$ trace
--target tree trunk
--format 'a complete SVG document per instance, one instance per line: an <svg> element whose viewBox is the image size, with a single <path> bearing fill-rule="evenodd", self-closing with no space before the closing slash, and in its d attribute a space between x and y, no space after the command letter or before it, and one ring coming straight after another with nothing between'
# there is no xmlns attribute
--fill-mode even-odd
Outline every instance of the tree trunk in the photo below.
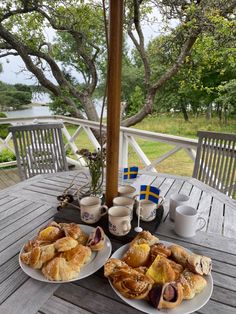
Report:
<svg viewBox="0 0 236 314"><path fill-rule="evenodd" d="M206 118L207 120L211 120L212 116L212 104L211 103L209 104L208 105L206 113Z"/></svg>
<svg viewBox="0 0 236 314"><path fill-rule="evenodd" d="M181 104L181 110L183 114L184 119L187 123L189 120L188 114L186 108L186 107L182 102Z"/></svg>

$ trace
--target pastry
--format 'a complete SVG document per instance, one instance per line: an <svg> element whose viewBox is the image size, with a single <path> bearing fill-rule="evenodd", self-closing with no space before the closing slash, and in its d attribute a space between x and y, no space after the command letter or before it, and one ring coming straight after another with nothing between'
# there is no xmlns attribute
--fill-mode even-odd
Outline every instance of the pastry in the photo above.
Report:
<svg viewBox="0 0 236 314"><path fill-rule="evenodd" d="M148 276L154 280L156 284L165 284L163 283L174 281L176 278L176 274L172 267L171 266L167 258L163 257L162 255L158 255L152 264L149 268L146 274Z"/></svg>
<svg viewBox="0 0 236 314"><path fill-rule="evenodd" d="M68 261L72 269L79 272L81 267L89 261L91 257L91 250L89 247L78 244L76 247L68 251L64 252L63 252L61 256L67 260L65 261Z"/></svg>
<svg viewBox="0 0 236 314"><path fill-rule="evenodd" d="M189 256L187 260L187 266L189 270L197 274L203 275L207 275L211 272L212 266L212 260L208 257L203 256L195 254L193 254Z"/></svg>
<svg viewBox="0 0 236 314"><path fill-rule="evenodd" d="M151 245L151 249L150 254L153 260L154 260L157 255L162 255L166 257L169 257L171 254L171 250L162 243L157 243L152 246Z"/></svg>
<svg viewBox="0 0 236 314"><path fill-rule="evenodd" d="M78 242L74 239L73 238L68 236L69 237L64 237L60 239L57 240L54 245L56 250L59 252L62 252L67 251L77 246L78 244Z"/></svg>
<svg viewBox="0 0 236 314"><path fill-rule="evenodd" d="M31 251L22 253L20 256L21 261L26 264L35 269L40 269L43 265L46 262L52 259L55 255L55 249L54 244L49 244L49 245L33 247Z"/></svg>
<svg viewBox="0 0 236 314"><path fill-rule="evenodd" d="M62 281L60 280L67 281L77 277L78 272L71 269L70 265L68 263L65 258L59 257L55 257L50 261L42 268L42 272L47 279L49 280Z"/></svg>
<svg viewBox="0 0 236 314"><path fill-rule="evenodd" d="M131 246L135 244L141 244L145 243L151 246L159 242L159 239L151 234L149 231L143 231L139 233L138 234L131 242L130 245Z"/></svg>
<svg viewBox="0 0 236 314"><path fill-rule="evenodd" d="M88 235L84 232L83 232L78 224L74 223L60 223L60 227L61 227L65 234L65 236L68 236L73 238L78 241L79 244L85 245L88 239Z"/></svg>
<svg viewBox="0 0 236 314"><path fill-rule="evenodd" d="M42 246L47 245L52 243L49 241L43 241L35 239L31 240L30 240L24 245L23 250L24 248L24 252L29 252L34 248L40 246Z"/></svg>
<svg viewBox="0 0 236 314"><path fill-rule="evenodd" d="M64 234L62 230L57 226L53 225L50 225L40 231L39 232L38 237L37 235L37 240L44 241L54 242L55 241L60 238L64 236Z"/></svg>
<svg viewBox="0 0 236 314"><path fill-rule="evenodd" d="M42 272L48 280L65 281L77 278L81 268L84 264L88 262L91 256L91 252L90 248L84 246L79 244L78 246L70 250L60 254L60 256L56 257L51 260L42 268Z"/></svg>
<svg viewBox="0 0 236 314"><path fill-rule="evenodd" d="M107 277L111 276L115 274L115 272L119 271L121 269L130 269L130 268L125 262L115 258L111 258L105 263L104 268L104 276Z"/></svg>
<svg viewBox="0 0 236 314"><path fill-rule="evenodd" d="M183 295L184 299L192 299L195 295L199 293L206 287L207 283L206 279L200 275L192 273L192 272L187 269L185 269L181 275L179 281L182 286L183 290Z"/></svg>
<svg viewBox="0 0 236 314"><path fill-rule="evenodd" d="M158 309L167 308L171 309L177 306L182 302L183 298L183 292L182 287L180 283L172 282L170 282L163 285L158 285L153 288L149 293L149 299L151 303L154 307Z"/></svg>
<svg viewBox="0 0 236 314"><path fill-rule="evenodd" d="M144 243L139 243L141 244L135 243L127 250L122 259L125 262L130 266L135 268L141 266L146 266L148 262L149 259L150 247L148 244Z"/></svg>
<svg viewBox="0 0 236 314"><path fill-rule="evenodd" d="M172 245L168 248L171 250L171 258L179 264L180 264L184 267L186 266L188 258L190 254L183 248L180 246L176 245Z"/></svg>
<svg viewBox="0 0 236 314"><path fill-rule="evenodd" d="M135 270L131 268L127 269L121 269L117 271L110 277L113 285L124 297L131 299L142 299L146 298L153 285L153 280L144 274Z"/></svg>
<svg viewBox="0 0 236 314"><path fill-rule="evenodd" d="M98 226L90 235L88 240L87 245L88 246L94 251L99 251L103 249L105 241L105 236L104 232L102 228Z"/></svg>

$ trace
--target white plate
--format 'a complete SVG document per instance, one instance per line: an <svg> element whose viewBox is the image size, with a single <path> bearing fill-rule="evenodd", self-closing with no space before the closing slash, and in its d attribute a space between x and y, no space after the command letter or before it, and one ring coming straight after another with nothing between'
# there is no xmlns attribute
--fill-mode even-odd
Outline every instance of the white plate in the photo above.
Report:
<svg viewBox="0 0 236 314"><path fill-rule="evenodd" d="M192 313L198 310L207 303L211 296L213 289L213 280L211 275L204 276L207 282L207 285L202 292L196 295L193 299L189 300L185 300L179 305L173 309L164 309L158 310L153 307L145 300L138 300L130 299L126 298L119 293L113 286L110 280L109 281L111 286L118 296L124 301L131 306L145 313L154 314L162 314L166 313L173 314L185 314ZM128 250L129 244L126 244L118 249L118 250L114 252L111 258L116 258L121 259L124 253ZM164 241L160 241L167 246L174 244L169 242ZM192 252L186 249L185 250L191 253Z"/></svg>
<svg viewBox="0 0 236 314"><path fill-rule="evenodd" d="M37 270L32 268L21 262L19 254L19 262L20 266L25 273L29 276L37 280L50 283L62 283L75 281L89 276L94 273L103 266L109 257L110 256L112 247L109 239L106 235L105 237L105 241L104 248L100 251L96 252L92 252L92 255L90 261L83 267L82 267L78 277L67 281L52 281L45 278L41 271L42 270ZM81 228L85 233L90 234L95 228L90 226L84 225L80 225ZM20 252L20 255L23 251L23 247Z"/></svg>

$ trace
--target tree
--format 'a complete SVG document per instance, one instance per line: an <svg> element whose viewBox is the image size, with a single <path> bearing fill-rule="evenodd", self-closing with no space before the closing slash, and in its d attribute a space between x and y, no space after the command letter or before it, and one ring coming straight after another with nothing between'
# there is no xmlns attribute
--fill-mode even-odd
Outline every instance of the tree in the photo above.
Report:
<svg viewBox="0 0 236 314"><path fill-rule="evenodd" d="M22 84L18 84L14 85L7 84L0 81L0 107L3 108L7 109L10 107L14 109L20 109L22 106L27 105L31 103L32 95L32 93L29 87Z"/></svg>
<svg viewBox="0 0 236 314"><path fill-rule="evenodd" d="M92 96L99 81L99 76L103 66L106 52L105 45L105 36L102 7L100 1L64 0L59 1L43 0L3 0L0 7L0 42L1 56L14 55L19 55L24 62L27 69L38 79L39 83L50 91L59 102L63 102L72 109L73 113L76 117L84 118L84 113L87 118L96 121L98 117L92 101ZM208 1L194 0L190 1L182 0L177 1L167 0L127 0L126 4L125 27L129 36L133 42L139 56L139 62L142 66L144 86L144 106L131 117L125 118L122 124L126 126L132 125L140 121L153 110L155 96L160 90L179 70L184 64L186 58L189 54L199 35L208 30L213 24L212 17L221 17L225 19L231 18L235 4L235 0L212 0ZM142 20L147 17L154 3L162 13L164 18L177 18L179 22L178 28L171 30L172 37L178 44L178 54L168 69L159 77L155 77L144 41L144 37L142 29ZM45 32L45 27L55 31L55 38L54 42L48 42ZM51 74L55 81L49 79L47 71ZM73 81L67 77L73 77Z"/></svg>

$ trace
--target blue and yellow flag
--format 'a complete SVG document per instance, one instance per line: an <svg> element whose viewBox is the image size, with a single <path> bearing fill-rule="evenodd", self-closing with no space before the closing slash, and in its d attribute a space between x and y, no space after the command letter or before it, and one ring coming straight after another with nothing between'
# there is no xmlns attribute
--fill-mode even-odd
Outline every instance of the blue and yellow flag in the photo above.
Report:
<svg viewBox="0 0 236 314"><path fill-rule="evenodd" d="M153 186L147 185L141 185L140 190L140 200L147 199L145 200L149 200L157 204L158 204L159 199L160 189L157 188Z"/></svg>
<svg viewBox="0 0 236 314"><path fill-rule="evenodd" d="M124 168L123 173L123 179L133 179L137 177L138 173L138 167L134 166L132 167Z"/></svg>

